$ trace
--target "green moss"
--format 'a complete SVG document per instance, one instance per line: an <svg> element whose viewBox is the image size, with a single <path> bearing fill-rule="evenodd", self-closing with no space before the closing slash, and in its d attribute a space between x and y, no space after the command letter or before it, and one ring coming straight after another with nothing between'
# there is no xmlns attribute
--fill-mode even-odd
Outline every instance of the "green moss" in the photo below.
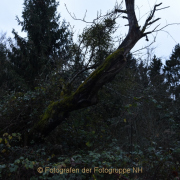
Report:
<svg viewBox="0 0 180 180"><path fill-rule="evenodd" d="M69 83L65 84L64 84L62 88L61 95L60 93L61 97L68 95L70 95L72 92L72 85Z"/></svg>
<svg viewBox="0 0 180 180"><path fill-rule="evenodd" d="M116 58L120 53L124 51L123 49L117 49L116 51L111 54L106 58L104 62L97 70L98 71L95 71L91 74L90 79L92 75L93 76L97 75L103 71L104 71L104 69L108 67L111 63L112 59Z"/></svg>
<svg viewBox="0 0 180 180"><path fill-rule="evenodd" d="M53 113L53 111L56 111L52 109L54 108L53 107L57 106L58 104L58 102L52 102L48 107L43 116L42 121L49 119Z"/></svg>
<svg viewBox="0 0 180 180"><path fill-rule="evenodd" d="M51 103L47 108L45 112L41 117L41 120L37 123L36 128L38 127L38 129L43 129L44 126L48 123L47 121L51 118L53 118L53 115L58 113L63 112L69 109L73 106L72 102L73 94L72 95L63 97L64 98L59 101L53 102L51 102Z"/></svg>
<svg viewBox="0 0 180 180"><path fill-rule="evenodd" d="M85 81L85 82L81 84L75 93L67 92L64 89L63 92L63 97L60 101L52 102L50 104L47 108L45 112L41 117L41 120L35 124L32 130L36 129L39 131L43 130L46 125L48 125L48 123L49 119L54 117L55 114L58 115L58 113L63 113L67 111L71 111L71 107L73 107L73 99L75 94L81 92L79 91L83 91L85 87L84 86L88 81L89 80L94 78L98 78L98 75L102 73L101 72L111 64L112 59L116 58L120 53L124 51L123 49L119 49L117 50L106 58L103 64L96 69ZM69 90L71 88L68 86L65 87Z"/></svg>
<svg viewBox="0 0 180 180"><path fill-rule="evenodd" d="M103 72L105 68L107 68L111 63L112 59L116 58L119 54L123 52L125 50L122 48L120 49L118 49L107 57L102 65L97 68L84 82L80 85L76 92L77 94L80 90L81 92L84 88L84 86L90 79L97 78L98 78L98 75L102 73L100 72Z"/></svg>
<svg viewBox="0 0 180 180"><path fill-rule="evenodd" d="M41 131L48 122L48 121L52 116L55 112L54 106L55 107L57 106L59 102L58 101L56 102L51 102L51 103L47 108L44 114L42 116L41 114L41 118L40 116L41 120L37 122L34 126L31 131L32 132L36 129L39 131Z"/></svg>

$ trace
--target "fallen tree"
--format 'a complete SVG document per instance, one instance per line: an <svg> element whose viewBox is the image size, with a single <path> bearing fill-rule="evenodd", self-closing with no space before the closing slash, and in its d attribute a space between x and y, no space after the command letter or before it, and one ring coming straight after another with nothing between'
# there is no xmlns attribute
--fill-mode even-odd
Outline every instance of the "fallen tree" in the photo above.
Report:
<svg viewBox="0 0 180 180"><path fill-rule="evenodd" d="M162 3L155 5L153 10L151 12L141 29L140 25L139 25L135 14L134 5L134 0L125 0L126 8L125 10L115 9L113 13L122 13L127 16L122 16L128 20L129 31L127 35L115 52L108 56L99 67L97 67L95 71L91 73L89 77L78 87L76 91L72 92L64 93L62 97L57 101L50 104L44 114L42 115L40 120L34 125L30 131L28 136L32 136L37 131L41 136L45 137L57 127L63 121L68 117L69 113L75 110L88 107L97 104L98 100L97 94L99 90L103 85L112 80L115 76L126 63L126 56L134 46L141 38L145 37L149 34L155 32L157 27L151 31L146 32L147 27L151 25L161 18L153 19L153 18L158 6L160 6ZM65 88L68 88L69 83Z"/></svg>
<svg viewBox="0 0 180 180"><path fill-rule="evenodd" d="M118 73L123 68L126 63L126 56L139 40L145 36L147 41L148 39L147 35L157 31L157 26L151 31L146 31L148 27L160 19L161 18L154 19L154 15L157 10L160 10L156 8L162 4L162 3L155 5L153 9L150 13L143 26L141 27L138 22L136 17L135 10L134 6L135 2L134 0L125 0L126 9L124 10L119 8L115 8L110 14L126 14L122 17L128 20L128 24L129 30L127 35L117 49L113 53L106 57L102 64L97 67L79 86L75 91L72 91L70 87L72 82L76 77L76 76L63 88L60 99L56 101L50 103L46 110L39 120L35 123L33 127L25 133L26 140L25 145L27 142L27 137L29 142L31 140L38 134L38 137L46 137L59 125L68 117L70 112L80 109L89 107L98 103L98 92L102 86L111 81ZM78 75L85 71L89 69L93 69L95 66L86 67L86 68L78 73Z"/></svg>

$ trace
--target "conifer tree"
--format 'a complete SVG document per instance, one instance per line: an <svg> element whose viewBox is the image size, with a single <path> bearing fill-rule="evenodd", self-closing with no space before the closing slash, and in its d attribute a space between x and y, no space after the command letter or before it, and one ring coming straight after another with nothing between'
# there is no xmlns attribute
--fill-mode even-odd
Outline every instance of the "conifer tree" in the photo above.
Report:
<svg viewBox="0 0 180 180"><path fill-rule="evenodd" d="M169 90L172 94L176 100L179 96L179 90L180 84L179 86L180 72L180 44L177 44L174 49L170 57L170 60L168 60L167 59L166 64L164 68L164 73L165 71L166 75L167 82L169 86Z"/></svg>
<svg viewBox="0 0 180 180"><path fill-rule="evenodd" d="M161 72L162 67L162 63L160 58L157 58L154 54L154 56L150 65L149 69L149 73L148 73L150 77L151 83L152 84L155 86L157 86L163 83L164 79L164 78Z"/></svg>
<svg viewBox="0 0 180 180"><path fill-rule="evenodd" d="M22 21L17 17L18 24L22 26L22 31L27 32L27 38L23 38L19 36L17 32L13 31L17 45L12 48L12 53L10 54L10 58L17 72L33 87L35 78L42 78L51 72L52 69L56 67L57 63L66 63L69 55L69 49L71 42L71 34L65 21L60 24L59 20L60 16L57 12L57 6L60 4L55 0L24 0L24 8L22 14Z"/></svg>

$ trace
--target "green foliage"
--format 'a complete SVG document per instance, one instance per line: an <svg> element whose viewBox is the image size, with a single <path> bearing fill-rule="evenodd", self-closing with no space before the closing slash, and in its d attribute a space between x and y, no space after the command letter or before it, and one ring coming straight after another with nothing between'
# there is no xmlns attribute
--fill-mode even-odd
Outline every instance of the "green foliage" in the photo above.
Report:
<svg viewBox="0 0 180 180"><path fill-rule="evenodd" d="M24 132L29 131L29 130L37 120L39 120L41 115L42 115L47 107L51 101L55 101L59 99L61 91L62 91L62 86L59 75L51 76L51 77L49 82L44 82L41 86L35 87L35 91L29 91L25 93L21 92L11 92L5 96L1 99L0 104L0 116L1 120L0 125L0 132L1 134L7 132L6 129L9 129L10 132Z"/></svg>
<svg viewBox="0 0 180 180"><path fill-rule="evenodd" d="M14 71L18 73L22 78L26 80L27 84L31 87L37 86L37 82L40 80L38 79L47 78L50 73L55 69L61 65L61 68L66 64L70 55L69 50L72 39L72 35L68 28L68 26L65 21L62 21L61 26L59 22L60 16L56 11L59 4L54 0L24 0L24 8L22 14L23 22L17 17L18 24L22 26L22 31L27 32L27 38L22 38L13 30L14 37L18 46L12 45L12 50L9 54L10 61L13 65Z"/></svg>
<svg viewBox="0 0 180 180"><path fill-rule="evenodd" d="M149 67L142 62L138 63L130 52L126 57L126 67L117 75L113 81L105 85L98 93L99 101L97 105L69 113L62 103L67 103L75 90L84 90L83 82L95 77L103 71L105 66L109 66L109 61L124 49L115 50L113 34L116 30L116 18L110 15L102 17L102 19L90 26L86 27L76 43L71 42L72 36L64 20L60 27L59 16L56 11L58 4L55 0L25 0L22 18L22 22L17 16L17 21L22 27L22 31L27 32L27 38L22 38L13 30L17 46L11 43L11 50L4 43L0 42L0 160L0 179L106 179L145 179L149 180L156 179L173 179L178 177L180 158L180 148L179 137L180 133L179 96L179 44L175 47L162 72L163 65L160 58L154 56ZM68 114L65 120L45 139L43 145L33 139L27 147L27 132L44 122L50 123L54 114L57 110L62 109ZM61 172L55 174L48 172L38 173L39 167L44 167L63 169L71 168L86 169L92 168L92 172L67 173ZM95 167L107 169L121 169L117 172L100 173ZM140 167L144 173L133 173L133 168ZM122 169L128 170L132 173L122 173ZM61 113L57 118L61 122ZM57 103L63 106L57 107ZM104 65L99 65L104 61Z"/></svg>
<svg viewBox="0 0 180 180"><path fill-rule="evenodd" d="M179 157L180 144L178 143L176 147L165 149L161 147L156 147L156 142L151 142L151 146L147 147L143 151L138 145L134 145L135 150L131 153L124 152L118 145L118 140L114 139L112 141L104 150L97 149L92 151L77 151L72 154L74 155L62 155L63 148L52 144L48 144L41 146L26 147L10 146L10 144L20 138L19 134L14 133L10 135L6 133L0 139L0 145L1 149L0 154L1 159L0 170L0 177L3 179L15 179L19 178L21 179L26 178L37 179L77 179L75 178L84 179L115 179L119 178L138 179L174 179L174 173L180 172L179 166L180 156ZM136 171L138 168L143 170L138 173ZM43 172L38 169L39 167L43 167ZM72 169L78 170L73 173ZM117 169L116 173L113 169ZM69 173L65 173L68 169Z"/></svg>
<svg viewBox="0 0 180 180"><path fill-rule="evenodd" d="M180 75L179 71L180 67L180 45L178 44L177 44L174 49L170 57L170 60L168 60L167 59L166 64L164 68L164 71L166 75L167 81L168 86L169 84L169 88L170 94L171 92L173 96L174 94L174 97L177 101L179 98L179 94L180 96L179 91L180 86L179 83Z"/></svg>
<svg viewBox="0 0 180 180"><path fill-rule="evenodd" d="M26 84L24 80L19 76L17 72L15 72L13 68L11 63L10 63L8 59L8 55L9 49L8 50L7 45L4 41L6 40L5 34L3 34L2 37L0 37L0 72L0 98L3 99L3 96L8 92L13 90L17 90L17 91L21 89L21 91L23 91L27 90Z"/></svg>
<svg viewBox="0 0 180 180"><path fill-rule="evenodd" d="M94 24L91 26L87 28L85 28L80 38L85 47L88 48L89 52L93 52L94 56L93 56L91 61L95 63L102 63L102 60L106 58L112 51L112 45L113 41L112 39L112 35L116 30L116 23L114 18L112 17L106 17L108 18L104 18L101 22Z"/></svg>
<svg viewBox="0 0 180 180"><path fill-rule="evenodd" d="M160 75L160 71L162 67L162 63L160 58L159 60L154 54L154 56L150 65L150 73L149 73L151 78L152 77L153 77L157 75Z"/></svg>
<svg viewBox="0 0 180 180"><path fill-rule="evenodd" d="M149 83L145 81L151 77L148 76L147 69L143 64L137 65L135 60L130 54L126 68L110 83L104 86L99 93L99 97L100 101L98 105L77 111L71 113L69 117L48 137L44 140L47 143L39 146L32 141L33 146L25 147L21 147L22 143L17 138L7 134L3 135L6 132L13 132L17 133L27 131L36 123L49 105L63 96L62 92L65 81L58 72L50 76L48 80L39 84L33 91L23 92L12 92L5 96L1 101L0 107L1 125L1 132L2 138L0 138L2 163L0 165L2 179L15 179L19 177L23 178L30 177L33 179L58 179L59 175L63 179L121 179L125 178L132 179L174 179L174 173L179 173L179 144L178 140L179 122L178 109L176 105L172 106L172 102L166 89L158 86L153 85L157 83L153 77ZM89 168L93 169L92 173L59 174L45 173L39 174L36 169L41 166L44 167L53 167L68 168L72 167L80 169ZM143 167L143 173L124 173L101 173L94 171L94 167L105 168L109 169L114 168L121 168L128 169L132 172L134 167ZM17 140L11 142L11 136ZM156 92L162 92L157 96ZM155 76L161 74L155 73ZM149 67L149 71L153 70ZM20 156L23 152L23 157ZM165 88L166 86L161 82Z"/></svg>

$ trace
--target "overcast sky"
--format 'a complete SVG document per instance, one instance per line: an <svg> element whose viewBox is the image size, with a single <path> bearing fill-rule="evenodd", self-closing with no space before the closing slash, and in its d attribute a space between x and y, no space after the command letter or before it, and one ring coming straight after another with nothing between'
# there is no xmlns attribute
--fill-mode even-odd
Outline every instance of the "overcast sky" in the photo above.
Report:
<svg viewBox="0 0 180 180"><path fill-rule="evenodd" d="M77 18L83 18L86 10L87 10L86 19L88 21L92 21L97 15L97 11L101 11L103 15L109 10L113 9L115 4L116 0L62 0L58 2L60 2L60 6L58 7L58 11L61 15L61 17L71 24L72 28L74 26L75 35L82 32L82 30L87 24L83 22L73 20L67 11L64 5L65 3L70 12L75 14ZM156 18L160 17L161 19L153 26L149 30L159 24L161 28L167 24L176 23L180 23L180 9L179 11L180 4L180 0L137 0L135 1L136 9L136 14L138 19L142 19L139 22L142 26L145 19L148 15L147 12L151 11L154 4L164 3L158 8L163 8L169 6L170 7L156 12L155 17ZM26 34L21 33L21 26L18 26L17 22L15 19L16 15L21 19L22 12L23 8L23 4L24 0L1 0L0 11L0 32L7 32L7 37L13 37L11 32L12 32L13 27L23 38ZM180 43L180 25L174 25L166 27L163 31L158 32L155 43L150 48L155 48L154 53L159 57L166 59L168 58L172 51L172 50L177 43ZM124 26L127 22L127 20L119 19L118 23L120 27L117 32L117 35L123 35L127 34L128 29ZM147 45L147 41L143 37L136 45L133 49L132 52L143 47ZM153 36L151 34L149 37L149 44L153 40ZM141 56L146 53L142 50L143 54L139 56ZM117 1L119 3L122 1Z"/></svg>

